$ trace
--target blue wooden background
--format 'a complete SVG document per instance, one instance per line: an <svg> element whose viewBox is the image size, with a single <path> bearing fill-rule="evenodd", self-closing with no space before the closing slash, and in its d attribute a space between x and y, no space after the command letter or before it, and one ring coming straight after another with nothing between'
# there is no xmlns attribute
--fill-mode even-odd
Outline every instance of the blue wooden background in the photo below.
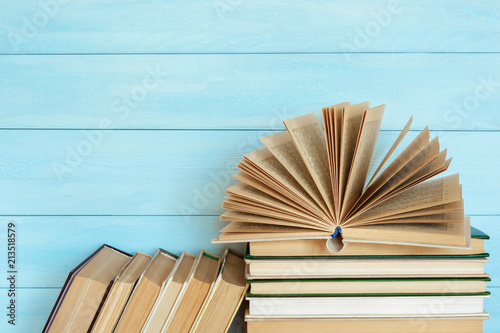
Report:
<svg viewBox="0 0 500 333"><path fill-rule="evenodd" d="M487 245L493 263L500 255L500 192L500 2L491 0L472 1L319 1L281 0L277 1L207 0L199 1L127 0L5 0L0 3L0 214L1 266L6 275L6 233L9 220L17 225L18 247L17 326L6 324L7 279L0 279L1 332L40 332L69 270L104 242L129 252L140 250L151 254L160 246L178 253L184 250L196 253L203 249L221 253L222 247L209 244L220 228L220 204L240 156L260 147L257 137L283 129L282 120L347 100L388 104L376 158L413 114L415 131L428 125L454 158L451 172L460 171L467 211L474 225L492 236ZM493 317L485 323L485 331L494 332L500 325L500 267L491 263L486 266L493 280L489 287L493 294L485 306Z"/></svg>

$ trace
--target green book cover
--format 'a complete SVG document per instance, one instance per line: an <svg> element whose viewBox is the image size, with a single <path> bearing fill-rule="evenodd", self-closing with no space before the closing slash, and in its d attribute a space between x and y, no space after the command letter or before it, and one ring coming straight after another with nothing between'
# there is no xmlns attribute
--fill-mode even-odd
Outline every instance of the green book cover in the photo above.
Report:
<svg viewBox="0 0 500 333"><path fill-rule="evenodd" d="M394 278L323 278L313 279L309 278L303 279L261 279L249 280L246 282L250 284L257 283L269 283L292 282L352 282L356 281L365 282L384 282L407 281L483 281L490 282L492 278L486 277L420 277L398 277Z"/></svg>
<svg viewBox="0 0 500 333"><path fill-rule="evenodd" d="M331 259L397 259L406 258L410 259L427 258L480 258L489 257L489 253L480 253L482 254L462 255L377 255L343 256L339 255L335 256L290 256L286 257L270 256L257 256L245 255L245 259L258 260L289 259L287 260L296 259L298 260L303 259L316 259L320 260L322 259L326 260Z"/></svg>
<svg viewBox="0 0 500 333"><path fill-rule="evenodd" d="M279 294L254 294L248 293L246 297L261 298L279 298L302 297L316 297L314 298L323 297L401 297L424 296L440 296L444 297L449 296L489 296L492 294L487 291L486 292L466 293L393 293L381 294L377 293L357 294L289 294L285 295Z"/></svg>
<svg viewBox="0 0 500 333"><path fill-rule="evenodd" d="M482 231L476 228L471 226L471 238L479 239L483 239L488 240L490 239L489 235L488 235Z"/></svg>

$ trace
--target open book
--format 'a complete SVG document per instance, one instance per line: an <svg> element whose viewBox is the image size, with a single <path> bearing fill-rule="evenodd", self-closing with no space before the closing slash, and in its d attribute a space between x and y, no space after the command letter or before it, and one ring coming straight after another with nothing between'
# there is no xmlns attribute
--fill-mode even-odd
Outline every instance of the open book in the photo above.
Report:
<svg viewBox="0 0 500 333"><path fill-rule="evenodd" d="M368 176L382 120L385 105L370 108L369 101L352 105L346 102L323 109L323 126L314 113L284 121L286 131L261 138L265 148L246 154L237 167L242 171L233 176L240 181L227 189L227 195L222 208L230 209L221 216L222 220L231 221L213 242L236 242L305 239L327 239L326 245L333 253L341 250L344 243L353 242L388 243L443 247L470 247L470 220L464 216L464 203L458 174L437 178L433 177L447 170L451 162L446 150L440 150L438 138L431 138L427 127L419 133L399 155L391 157L409 131L412 117L408 122L373 172Z"/></svg>

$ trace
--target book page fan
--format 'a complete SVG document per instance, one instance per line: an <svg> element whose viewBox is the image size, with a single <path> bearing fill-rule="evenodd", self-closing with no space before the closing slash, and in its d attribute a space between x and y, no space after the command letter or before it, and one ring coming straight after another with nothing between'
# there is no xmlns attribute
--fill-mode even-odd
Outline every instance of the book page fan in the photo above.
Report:
<svg viewBox="0 0 500 333"><path fill-rule="evenodd" d="M470 247L470 220L464 216L464 206L458 174L437 178L433 177L447 170L451 162L446 156L446 149L440 151L438 137L431 140L428 128L423 129L400 154L389 160L409 131L412 119L405 126L376 169L372 177L367 179L383 116L385 105L371 108L369 102L355 104L343 103L323 109L323 125L314 113L284 121L286 131L260 138L266 147L247 154L237 167L242 171L233 176L240 181L229 188L222 207L229 210L221 215L221 220L231 221L221 232L215 243L268 241L303 239L325 239L328 250L338 253L347 243L360 242L458 248Z"/></svg>

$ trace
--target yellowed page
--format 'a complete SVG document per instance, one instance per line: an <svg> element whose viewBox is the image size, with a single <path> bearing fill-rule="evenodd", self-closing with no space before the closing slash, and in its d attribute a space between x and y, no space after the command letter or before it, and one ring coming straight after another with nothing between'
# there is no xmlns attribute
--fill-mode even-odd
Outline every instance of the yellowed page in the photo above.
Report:
<svg viewBox="0 0 500 333"><path fill-rule="evenodd" d="M273 207L295 213L301 216L306 216L310 217L310 215L284 202L279 199L264 192L250 185L240 182L239 182L234 185L230 186L226 191L233 199L239 198L247 200L255 203L259 203L264 206L268 206ZM243 202L247 201L242 200Z"/></svg>
<svg viewBox="0 0 500 333"><path fill-rule="evenodd" d="M333 105L323 109L323 118L325 130L325 135L327 143L331 177L334 203L334 217L336 217L336 213L339 209L340 206L338 200L338 164L339 164L337 151L340 144L340 132L342 117L341 115L345 106L350 105L350 102L344 102L339 104ZM337 112L341 117L335 117Z"/></svg>
<svg viewBox="0 0 500 333"><path fill-rule="evenodd" d="M395 223L463 223L465 218L463 209L460 211L448 212L428 215L424 215L408 217L393 217L390 219L385 219L377 221L362 222L358 225L384 224Z"/></svg>
<svg viewBox="0 0 500 333"><path fill-rule="evenodd" d="M321 222L308 219L291 214L282 211L278 211L268 208L270 207L260 207L253 205L245 204L241 204L237 202L229 200L225 200L223 203L222 208L234 210L259 215L265 216L273 218L292 221L300 223L304 223L307 221L311 223L320 224Z"/></svg>
<svg viewBox="0 0 500 333"><path fill-rule="evenodd" d="M371 184L378 174L382 169L402 141L408 132L409 132L413 118L413 116L412 115L407 123L403 129L400 133L391 147L372 176L368 184L368 186Z"/></svg>
<svg viewBox="0 0 500 333"><path fill-rule="evenodd" d="M438 137L436 137L432 140L422 149L405 165L381 187L381 190L389 192L415 175L416 175L426 168L427 166L431 166L433 161L437 160L440 154L439 147L439 142ZM438 162L444 165L445 159L445 155L440 157L442 158Z"/></svg>
<svg viewBox="0 0 500 333"><path fill-rule="evenodd" d="M281 187L290 194L290 198L296 197L308 204L312 210L322 211L321 207L316 203L294 178L273 155L267 148L261 149L245 155L245 159L256 167L261 170L260 176L273 180Z"/></svg>
<svg viewBox="0 0 500 333"><path fill-rule="evenodd" d="M232 194L230 195L235 196L230 199L237 200L239 201L238 197L243 198L248 200L240 200L241 202L246 202L258 205L259 203L264 207L268 207L277 209L281 211L285 211L291 214L305 218L313 220L317 220L317 218L298 209L285 203L280 200L261 191L249 185L240 182L228 188L226 192Z"/></svg>
<svg viewBox="0 0 500 333"><path fill-rule="evenodd" d="M391 196L402 192L410 188L428 180L446 171L447 171L452 159L449 159L445 161L445 165L443 167L436 170L426 175L424 175L420 178L416 179L417 178L412 177L407 181L399 186L390 193ZM386 196L381 199L378 202L382 201L388 198L388 196Z"/></svg>
<svg viewBox="0 0 500 333"><path fill-rule="evenodd" d="M429 175L433 175L440 170L444 170L446 164L447 149L440 152L437 158L413 175L404 181L402 184L398 185L398 189L408 185L412 184L420 179L423 179Z"/></svg>
<svg viewBox="0 0 500 333"><path fill-rule="evenodd" d="M240 172L232 176L244 183L249 185L265 193L275 197L293 207L306 213L330 224L331 224L331 219L318 208L313 207L303 200L287 191L285 191L281 188L274 184L266 185L260 180L244 172Z"/></svg>
<svg viewBox="0 0 500 333"><path fill-rule="evenodd" d="M360 226L349 228L343 228L343 237L349 242L353 243L359 241L388 244L400 244L428 246L454 246L461 247L470 246L470 220L467 217L463 223L421 223L383 224L364 226ZM469 233L465 232L469 228Z"/></svg>
<svg viewBox="0 0 500 333"><path fill-rule="evenodd" d="M343 200L341 212L341 220L345 217L360 197L363 191L375 147L380 129L385 108L385 104L371 109L365 110L357 143L353 157L353 160L349 174L345 194Z"/></svg>
<svg viewBox="0 0 500 333"><path fill-rule="evenodd" d="M291 202L295 202L299 209L303 210L306 214L310 214L315 216L326 221L332 221L328 216L324 215L323 211L317 206L314 206L310 204L288 188L285 187L274 179L261 173L258 174L252 171L247 170L247 168L242 166L238 166L239 168L247 173L256 179L256 182L259 182L269 187L275 191L280 193L288 197Z"/></svg>
<svg viewBox="0 0 500 333"><path fill-rule="evenodd" d="M326 225L321 225L307 221L296 222L268 217L234 210L228 210L220 216L220 220L227 221L242 222L253 223L288 226L293 227L311 228L313 229L328 230L333 230L332 226Z"/></svg>
<svg viewBox="0 0 500 333"><path fill-rule="evenodd" d="M340 217L340 208L341 204L340 199L340 191L339 187L340 185L339 181L340 173L340 160L342 141L343 118L344 108L351 103L348 103L347 105L339 107L334 107L333 113L334 119L334 141L335 139L334 151L335 155L334 160L334 169L335 173L333 181L334 204L336 215L337 221Z"/></svg>
<svg viewBox="0 0 500 333"><path fill-rule="evenodd" d="M225 197L225 200L222 207L227 207L231 206L230 210L231 209L238 210L234 207L245 207L245 210L251 211L255 207L268 210L272 212L276 212L291 216L316 223L320 223L316 218L306 215L302 214L297 214L296 210L280 208L272 205L255 201L245 198L230 194Z"/></svg>
<svg viewBox="0 0 500 333"><path fill-rule="evenodd" d="M219 231L221 232L246 232L250 233L273 232L277 233L286 232L304 232L311 231L316 232L322 229L317 229L302 227L297 227L265 224L255 223L236 222L232 222Z"/></svg>
<svg viewBox="0 0 500 333"><path fill-rule="evenodd" d="M247 242L252 241L275 240L282 240L305 239L327 239L332 236L330 232L316 231L306 231L302 232L292 231L291 232L289 227L288 229L281 230L281 232L265 232L260 233L236 232L224 233L220 234L218 238L212 241L212 243L225 242L223 243L232 242Z"/></svg>
<svg viewBox="0 0 500 333"><path fill-rule="evenodd" d="M461 192L458 174L452 175L427 181L402 192L384 201L362 213L351 218L346 222L353 226L357 222L363 222L378 219L385 216L421 209L444 204L461 200Z"/></svg>
<svg viewBox="0 0 500 333"><path fill-rule="evenodd" d="M392 163L367 187L361 197L356 204L358 208L398 172L402 168L422 149L429 143L429 131L427 127L403 150L403 151L400 155L396 157Z"/></svg>
<svg viewBox="0 0 500 333"><path fill-rule="evenodd" d="M362 103L346 106L343 109L342 137L341 141L340 152L339 179L339 197L340 205L342 204L351 167L363 118L364 113L370 106L370 102L364 102ZM342 206L339 210L342 211ZM340 214L338 214L339 218L340 220Z"/></svg>
<svg viewBox="0 0 500 333"><path fill-rule="evenodd" d="M295 179L274 156L267 148L264 148L244 155L246 161L251 164L254 172L258 172L262 176L275 181L285 189L307 201L311 204L317 205L309 195Z"/></svg>
<svg viewBox="0 0 500 333"><path fill-rule="evenodd" d="M464 211L464 199L457 201L422 209L398 214L390 215L386 217L381 218L380 221L382 221L399 218L414 217L438 214L456 211Z"/></svg>
<svg viewBox="0 0 500 333"><path fill-rule="evenodd" d="M382 198L390 198L393 194L392 192L400 185L431 163L432 161L437 159L439 155L439 142L437 136L421 150L395 174L363 204L363 208L374 206Z"/></svg>
<svg viewBox="0 0 500 333"><path fill-rule="evenodd" d="M285 195L277 191L271 187L263 183L256 178L244 172L240 172L232 176L240 181L253 187L288 204L289 205L301 210L305 212L309 212L309 210L295 201L290 199L289 195Z"/></svg>
<svg viewBox="0 0 500 333"><path fill-rule="evenodd" d="M333 120L334 120L331 116L330 111L330 107L324 107L326 108L322 108L322 115L323 123L325 138L327 146L328 158L330 170L330 175L333 182L333 156L332 151L334 150L333 146L334 142L331 139L333 132L333 125L334 127Z"/></svg>
<svg viewBox="0 0 500 333"><path fill-rule="evenodd" d="M331 186L332 182L331 180L326 143L323 129L318 119L314 113L283 121L304 162L310 174L329 209L331 216L333 213L333 194Z"/></svg>
<svg viewBox="0 0 500 333"><path fill-rule="evenodd" d="M332 228L331 222L326 222L318 219L314 216L309 216L301 214L297 214L296 211L286 210L263 204L251 201L238 197L232 195L228 195L222 206L224 208L247 213L262 216L267 216L279 219L281 218L292 221L297 221L297 223L302 223L310 225L323 225L321 226ZM281 214L280 216L276 216L276 213Z"/></svg>
<svg viewBox="0 0 500 333"><path fill-rule="evenodd" d="M309 172L289 133L286 131L259 138L274 156L286 169L304 189L317 203L327 214L329 210L319 190Z"/></svg>

